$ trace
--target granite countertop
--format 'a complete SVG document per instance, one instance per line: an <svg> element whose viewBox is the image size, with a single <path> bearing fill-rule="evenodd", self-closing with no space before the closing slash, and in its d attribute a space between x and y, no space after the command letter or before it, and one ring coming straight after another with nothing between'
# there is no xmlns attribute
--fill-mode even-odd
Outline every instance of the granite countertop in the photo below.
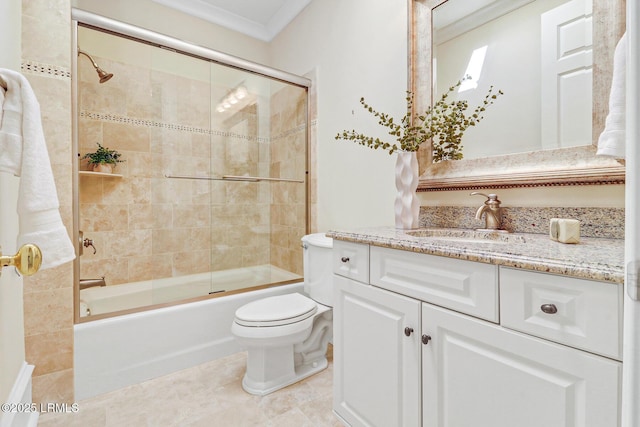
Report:
<svg viewBox="0 0 640 427"><path fill-rule="evenodd" d="M485 233L459 229L435 229L400 230L390 227L378 227L347 231L331 230L325 234L335 239L384 247L506 266L619 284L624 283L624 239L582 237L579 244L566 244L554 241L544 234L510 233Z"/></svg>

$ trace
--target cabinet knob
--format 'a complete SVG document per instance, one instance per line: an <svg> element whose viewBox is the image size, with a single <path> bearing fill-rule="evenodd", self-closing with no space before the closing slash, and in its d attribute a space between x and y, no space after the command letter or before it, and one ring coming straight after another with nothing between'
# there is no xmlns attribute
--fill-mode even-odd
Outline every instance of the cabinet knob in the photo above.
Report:
<svg viewBox="0 0 640 427"><path fill-rule="evenodd" d="M346 263L348 263L350 261L349 257L342 257L341 260L341 262Z"/></svg>
<svg viewBox="0 0 640 427"><path fill-rule="evenodd" d="M405 327L404 332L404 333L407 337L411 335L413 332L414 331L413 328L407 327Z"/></svg>
<svg viewBox="0 0 640 427"><path fill-rule="evenodd" d="M554 314L558 312L558 310L555 304L544 304L540 306L541 310L541 311L547 314Z"/></svg>
<svg viewBox="0 0 640 427"><path fill-rule="evenodd" d="M423 334L421 338L422 343L425 345L427 345L431 340L432 339L430 335Z"/></svg>

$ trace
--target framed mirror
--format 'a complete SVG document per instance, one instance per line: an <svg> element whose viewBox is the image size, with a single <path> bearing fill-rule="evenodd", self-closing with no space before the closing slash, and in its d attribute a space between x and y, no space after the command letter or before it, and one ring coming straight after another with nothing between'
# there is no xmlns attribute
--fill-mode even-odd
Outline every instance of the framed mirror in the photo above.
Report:
<svg viewBox="0 0 640 427"><path fill-rule="evenodd" d="M588 184L618 184L624 182L624 166L616 160L595 155L598 137L603 129L607 113L615 45L624 31L625 0L411 0L409 89L414 92L417 111L424 111L444 91L465 75L472 75L466 90L452 95L469 101L471 108L481 102L490 84L506 93L486 110L483 122L467 131L463 139L463 160L432 163L430 146L419 151L421 177L418 191ZM570 64L557 64L565 57L570 58Z"/></svg>

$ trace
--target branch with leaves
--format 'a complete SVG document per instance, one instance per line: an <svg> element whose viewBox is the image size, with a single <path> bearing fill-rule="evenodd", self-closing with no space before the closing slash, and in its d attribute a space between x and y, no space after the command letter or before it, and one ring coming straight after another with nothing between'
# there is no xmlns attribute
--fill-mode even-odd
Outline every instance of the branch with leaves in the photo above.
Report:
<svg viewBox="0 0 640 427"><path fill-rule="evenodd" d="M446 160L458 160L463 157L461 140L465 132L470 126L474 126L484 118L483 114L487 107L492 105L497 97L503 93L500 89L495 93L492 85L482 103L477 106L471 113L467 113L469 106L467 100L453 101L448 101L449 95L469 77L465 77L449 88L432 107L428 108L424 114L418 115L413 121L413 93L408 91L406 99L407 106L406 113L398 124L390 115L377 111L361 97L360 102L365 109L376 117L379 124L389 129L388 134L395 138L395 142L391 143L377 138L370 137L354 130L345 130L335 136L336 141L340 139L354 142L375 149L381 148L392 154L396 151L417 151L424 142L432 139L433 157L434 162Z"/></svg>

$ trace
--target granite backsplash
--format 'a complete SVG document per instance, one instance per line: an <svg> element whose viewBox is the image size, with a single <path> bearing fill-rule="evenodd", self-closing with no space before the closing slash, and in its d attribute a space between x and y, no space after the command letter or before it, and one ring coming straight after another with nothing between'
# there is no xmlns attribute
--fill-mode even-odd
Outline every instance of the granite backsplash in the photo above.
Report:
<svg viewBox="0 0 640 427"><path fill-rule="evenodd" d="M587 207L575 208L553 207L503 207L502 211L503 223L503 228L512 232L542 234L548 234L550 218L566 218L580 220L581 236L620 239L624 239L625 210L621 208L601 208ZM484 227L484 216L481 221L475 219L477 208L473 207L447 206L421 206L420 213L420 227L459 228L475 229Z"/></svg>

